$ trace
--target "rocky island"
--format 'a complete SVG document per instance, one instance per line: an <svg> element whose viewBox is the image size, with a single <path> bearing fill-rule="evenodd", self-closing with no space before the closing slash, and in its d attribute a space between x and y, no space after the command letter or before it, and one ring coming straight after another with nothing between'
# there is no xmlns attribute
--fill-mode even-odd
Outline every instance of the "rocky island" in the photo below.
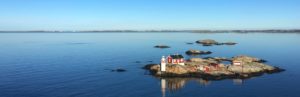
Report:
<svg viewBox="0 0 300 97"><path fill-rule="evenodd" d="M213 52L209 51L204 51L191 49L185 52L187 53L185 54L190 55L196 55L207 54L211 54Z"/></svg>
<svg viewBox="0 0 300 97"><path fill-rule="evenodd" d="M237 79L235 78L243 79L250 78L250 77L262 75L266 73L270 74L280 72L285 70L283 69L265 64L265 60L264 60L257 58L246 56L236 56L229 59L229 58L214 57L200 58L192 58L186 61L182 64L178 64L171 61L174 59L170 60L167 58L168 62L165 63L164 64L165 60L164 61L163 59L161 64L148 64L143 68L149 70L151 74L157 77L179 77L200 78L210 80L231 79ZM224 64L226 60L228 62L232 64ZM170 64L169 61L170 61L172 62Z"/></svg>
<svg viewBox="0 0 300 97"><path fill-rule="evenodd" d="M163 48L161 49L166 48L172 48L170 46L166 45L157 45L153 47L156 48Z"/></svg>
<svg viewBox="0 0 300 97"><path fill-rule="evenodd" d="M203 39L205 40L200 40L196 41L196 43L201 44L204 46L208 46L219 45L235 45L238 43L232 42L225 42L221 43L223 42L218 42L212 39Z"/></svg>

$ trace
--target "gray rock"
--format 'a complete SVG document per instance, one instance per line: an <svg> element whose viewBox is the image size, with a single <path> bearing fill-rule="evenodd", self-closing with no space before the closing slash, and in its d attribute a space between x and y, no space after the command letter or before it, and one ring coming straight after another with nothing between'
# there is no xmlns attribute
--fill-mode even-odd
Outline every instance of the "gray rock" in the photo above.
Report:
<svg viewBox="0 0 300 97"><path fill-rule="evenodd" d="M196 43L201 44L204 46L208 46L219 45L235 45L238 43L232 42L226 42L224 43L218 42L212 39L206 39L204 40L200 40L196 41Z"/></svg>
<svg viewBox="0 0 300 97"><path fill-rule="evenodd" d="M153 47L157 48L170 48L170 46L164 45L157 45Z"/></svg>
<svg viewBox="0 0 300 97"><path fill-rule="evenodd" d="M197 43L202 44L207 44L207 45L211 44L215 44L219 42L216 41L211 39L207 39L203 40L199 40L195 42Z"/></svg>
<svg viewBox="0 0 300 97"><path fill-rule="evenodd" d="M114 72L126 72L127 70L120 68L116 69L110 71Z"/></svg>
<svg viewBox="0 0 300 97"><path fill-rule="evenodd" d="M222 44L226 45L236 45L238 43L232 42L226 42Z"/></svg>
<svg viewBox="0 0 300 97"><path fill-rule="evenodd" d="M186 42L186 44L190 44L190 45L195 43L190 42Z"/></svg>
<svg viewBox="0 0 300 97"><path fill-rule="evenodd" d="M191 49L191 50L186 51L186 54L190 55L197 54L211 54L213 52L209 51L205 51L195 50Z"/></svg>

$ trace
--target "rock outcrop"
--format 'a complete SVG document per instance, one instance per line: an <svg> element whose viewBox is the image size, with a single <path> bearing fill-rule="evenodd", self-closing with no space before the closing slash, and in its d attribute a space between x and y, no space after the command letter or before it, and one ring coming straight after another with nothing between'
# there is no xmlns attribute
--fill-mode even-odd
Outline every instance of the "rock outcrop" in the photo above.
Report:
<svg viewBox="0 0 300 97"><path fill-rule="evenodd" d="M225 57L206 57L202 59L214 60L220 62L227 61L231 62L233 60Z"/></svg>
<svg viewBox="0 0 300 97"><path fill-rule="evenodd" d="M237 66L231 65L228 67L228 71L229 70L233 72L240 73L248 73L265 72L270 72L274 70L276 70L279 68L275 67L265 64L262 63L266 61L265 60L257 58L246 56L237 56L232 58L233 61L238 61L242 62L242 66Z"/></svg>
<svg viewBox="0 0 300 97"><path fill-rule="evenodd" d="M232 42L226 42L222 44L226 45L236 45L238 43Z"/></svg>
<svg viewBox="0 0 300 97"><path fill-rule="evenodd" d="M190 42L186 42L186 44L187 44L191 45L195 43Z"/></svg>
<svg viewBox="0 0 300 97"><path fill-rule="evenodd" d="M223 42L218 42L212 39L203 39L205 40L200 40L196 41L196 43L201 44L204 46L208 46L219 45L235 45L238 43L232 42L227 42L221 43Z"/></svg>
<svg viewBox="0 0 300 97"><path fill-rule="evenodd" d="M205 54L211 54L213 52L209 51L205 51L195 50L192 49L185 52L187 53L185 54L192 55Z"/></svg>
<svg viewBox="0 0 300 97"><path fill-rule="evenodd" d="M214 40L210 39L206 39L204 40L200 40L196 41L196 43L201 44L204 46L211 46L217 44L218 42Z"/></svg>
<svg viewBox="0 0 300 97"><path fill-rule="evenodd" d="M170 46L164 45L157 45L153 47L157 48L170 48Z"/></svg>
<svg viewBox="0 0 300 97"><path fill-rule="evenodd" d="M126 72L128 70L121 68L116 68L118 69L113 69L110 71L115 72Z"/></svg>
<svg viewBox="0 0 300 97"><path fill-rule="evenodd" d="M196 41L196 43L203 44L214 44L219 43L217 41L210 39L206 39L204 40L200 40Z"/></svg>
<svg viewBox="0 0 300 97"><path fill-rule="evenodd" d="M232 60L237 61L241 61L246 63L249 62L247 63L251 62L255 62L262 63L268 62L266 60L258 58L248 56L242 55L238 56L236 56L232 58Z"/></svg>

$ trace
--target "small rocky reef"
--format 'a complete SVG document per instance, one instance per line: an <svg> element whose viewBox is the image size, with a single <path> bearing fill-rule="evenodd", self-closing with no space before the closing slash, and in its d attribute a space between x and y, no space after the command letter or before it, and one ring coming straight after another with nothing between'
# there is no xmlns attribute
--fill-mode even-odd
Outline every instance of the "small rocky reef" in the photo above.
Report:
<svg viewBox="0 0 300 97"><path fill-rule="evenodd" d="M167 63L165 67L165 71L161 71L161 65L159 64L149 64L144 67L144 69L149 70L151 74L155 76L160 77L168 78L168 77L199 78L210 80L232 79L243 79L250 78L254 76L259 76L267 73L268 74L284 71L284 69L283 69L265 64L266 61L261 59L248 56L234 56L236 57L228 58L217 57L197 58L192 58L184 62L184 65L172 64L173 63L168 64ZM223 64L227 62L232 64Z"/></svg>
<svg viewBox="0 0 300 97"><path fill-rule="evenodd" d="M166 48L172 48L170 46L166 45L157 45L153 47L156 48L163 48L161 49Z"/></svg>
<svg viewBox="0 0 300 97"><path fill-rule="evenodd" d="M204 51L191 49L185 52L187 53L185 54L190 55L203 55L204 53L204 55L213 53L210 51Z"/></svg>
<svg viewBox="0 0 300 97"><path fill-rule="evenodd" d="M235 45L238 43L232 42L218 42L212 39L203 39L205 40L200 40L196 41L196 43L201 44L204 46L208 46L219 45Z"/></svg>

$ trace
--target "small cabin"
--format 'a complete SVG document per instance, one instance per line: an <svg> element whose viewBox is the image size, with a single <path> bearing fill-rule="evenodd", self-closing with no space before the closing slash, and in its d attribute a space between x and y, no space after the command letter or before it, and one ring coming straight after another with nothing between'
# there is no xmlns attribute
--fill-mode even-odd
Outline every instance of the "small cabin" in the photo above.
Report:
<svg viewBox="0 0 300 97"><path fill-rule="evenodd" d="M242 61L234 61L231 63L235 66L242 66Z"/></svg>
<svg viewBox="0 0 300 97"><path fill-rule="evenodd" d="M168 64L172 64L185 65L184 63L185 61L183 56L178 54L174 55L170 55L167 57L168 63Z"/></svg>

